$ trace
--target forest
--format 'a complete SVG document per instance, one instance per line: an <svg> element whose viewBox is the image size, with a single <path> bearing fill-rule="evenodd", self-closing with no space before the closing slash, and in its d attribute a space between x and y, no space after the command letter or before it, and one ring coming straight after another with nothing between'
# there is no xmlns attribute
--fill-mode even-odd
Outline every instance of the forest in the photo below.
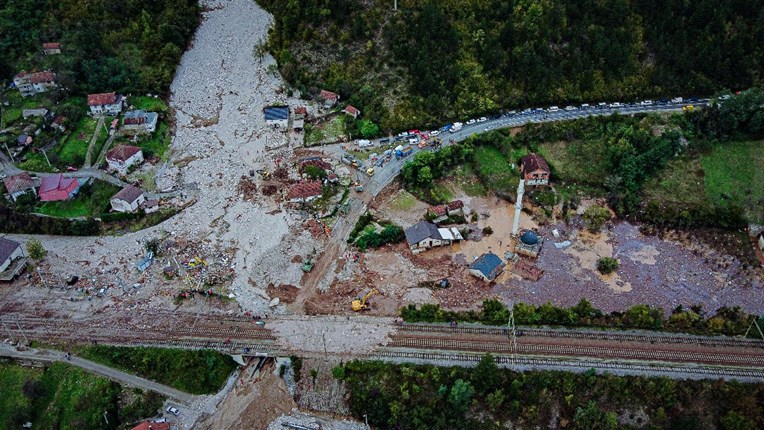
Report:
<svg viewBox="0 0 765 430"><path fill-rule="evenodd" d="M101 0L94 1L78 0L0 0L0 80L10 81L21 70L39 70L50 69L56 73L60 85L79 95L109 91L165 94L168 90L181 56L191 39L199 20L200 8L194 0L132 0L112 2ZM41 51L43 42L61 42L62 55L43 56Z"/></svg>
<svg viewBox="0 0 765 430"><path fill-rule="evenodd" d="M338 92L344 100L361 109L365 118L379 125L383 134L404 129L431 127L453 120L515 107L600 101L630 101L679 95L711 95L722 90L743 90L763 81L763 3L740 0L679 2L651 0L552 0L398 1L398 12L392 11L392 1L310 0L258 0L275 18L268 45L285 79L299 91L314 94L321 88Z"/></svg>

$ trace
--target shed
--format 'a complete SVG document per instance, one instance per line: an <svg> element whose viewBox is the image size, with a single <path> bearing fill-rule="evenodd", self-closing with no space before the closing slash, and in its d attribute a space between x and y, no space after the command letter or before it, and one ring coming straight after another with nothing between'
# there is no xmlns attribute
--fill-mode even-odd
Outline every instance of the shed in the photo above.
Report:
<svg viewBox="0 0 765 430"><path fill-rule="evenodd" d="M501 274L504 269L505 265L500 258L500 257L492 253L485 253L469 265L469 272L473 275L484 280L486 282L492 282Z"/></svg>

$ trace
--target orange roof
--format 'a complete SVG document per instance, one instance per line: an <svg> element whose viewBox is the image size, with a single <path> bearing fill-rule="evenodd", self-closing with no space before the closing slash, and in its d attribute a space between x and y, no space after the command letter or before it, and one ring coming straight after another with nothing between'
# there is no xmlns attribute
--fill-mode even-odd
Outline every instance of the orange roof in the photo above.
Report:
<svg viewBox="0 0 765 430"><path fill-rule="evenodd" d="M293 186L290 190L287 196L287 199L290 200L298 198L307 198L316 196L320 196L322 193L322 185L320 181L312 181L310 182L300 183Z"/></svg>
<svg viewBox="0 0 765 430"><path fill-rule="evenodd" d="M338 95L336 93L329 91L325 90L321 90L320 95L321 98L325 100L330 100L334 101L334 100L338 99Z"/></svg>
<svg viewBox="0 0 765 430"><path fill-rule="evenodd" d="M360 112L358 109L351 105L349 105L345 107L344 111L349 114L356 116L357 116L361 113Z"/></svg>
<svg viewBox="0 0 765 430"><path fill-rule="evenodd" d="M48 43L43 43L43 48L46 49L60 49L62 44L54 42L50 42Z"/></svg>
<svg viewBox="0 0 765 430"><path fill-rule="evenodd" d="M159 423L153 422L145 421L132 428L132 430L170 430L170 423Z"/></svg>
<svg viewBox="0 0 765 430"><path fill-rule="evenodd" d="M550 171L549 167L545 160L539 155L535 153L531 153L521 158L521 164L524 174L533 172L538 170L542 170L549 173Z"/></svg>
<svg viewBox="0 0 765 430"><path fill-rule="evenodd" d="M118 98L115 92L110 93L90 94L87 99L87 106L95 106L113 104L117 102Z"/></svg>
<svg viewBox="0 0 765 430"><path fill-rule="evenodd" d="M307 114L307 108L303 106L299 106L294 109L294 113L297 114Z"/></svg>
<svg viewBox="0 0 765 430"><path fill-rule="evenodd" d="M110 160L124 162L137 153L142 150L139 147L127 145L120 145L109 151L106 155L107 160Z"/></svg>

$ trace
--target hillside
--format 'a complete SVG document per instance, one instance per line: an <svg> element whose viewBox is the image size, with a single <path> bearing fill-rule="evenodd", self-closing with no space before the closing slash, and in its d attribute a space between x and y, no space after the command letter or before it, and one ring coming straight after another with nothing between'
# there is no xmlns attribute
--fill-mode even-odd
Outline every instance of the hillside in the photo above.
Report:
<svg viewBox="0 0 765 430"><path fill-rule="evenodd" d="M520 106L598 101L628 100L675 95L705 95L724 89L743 89L762 81L763 6L760 2L702 0L694 2L665 2L653 0L585 1L516 0L507 2L496 0L421 2L398 0L398 12L392 12L392 1L258 0L275 18L269 44L284 77L299 90L313 93L323 87L340 93L343 98L362 110L365 117L379 124L384 132L438 124L447 120Z"/></svg>

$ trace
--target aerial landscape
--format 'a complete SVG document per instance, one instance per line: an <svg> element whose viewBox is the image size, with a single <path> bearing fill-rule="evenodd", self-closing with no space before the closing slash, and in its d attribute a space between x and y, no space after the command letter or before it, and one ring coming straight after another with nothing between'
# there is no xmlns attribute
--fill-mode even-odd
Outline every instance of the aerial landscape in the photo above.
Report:
<svg viewBox="0 0 765 430"><path fill-rule="evenodd" d="M0 0L0 406L0 429L243 429L346 430L359 429L756 429L764 427L763 376L763 221L765 209L763 136L763 3L735 1L662 2L653 0L566 1L136 0L120 2Z"/></svg>

